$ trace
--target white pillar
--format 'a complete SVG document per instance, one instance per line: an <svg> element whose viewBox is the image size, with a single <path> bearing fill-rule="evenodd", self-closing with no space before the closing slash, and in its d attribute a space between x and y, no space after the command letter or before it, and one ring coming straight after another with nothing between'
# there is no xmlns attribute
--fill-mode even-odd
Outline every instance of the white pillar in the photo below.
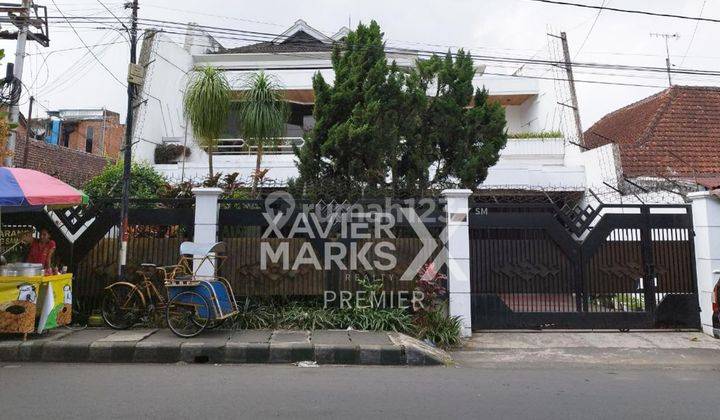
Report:
<svg viewBox="0 0 720 420"><path fill-rule="evenodd" d="M223 191L221 188L210 188L203 187L191 189L195 199L194 242L200 244L211 244L217 242L217 228L219 209L218 200ZM199 258L203 257L196 254L193 269L197 275L208 276L213 276L215 273L212 265L208 263L198 267Z"/></svg>
<svg viewBox="0 0 720 420"><path fill-rule="evenodd" d="M468 199L473 191L465 189L449 189L441 192L447 201L447 236L448 270L449 310L451 316L458 316L462 323L462 334L465 338L471 336L472 329L471 316L470 275L469 230L469 210Z"/></svg>
<svg viewBox="0 0 720 420"><path fill-rule="evenodd" d="M693 222L695 234L694 240L699 303L701 311L700 315L703 332L713 336L712 313L712 298L713 290L720 276L720 200L708 191L689 193L688 197L692 202Z"/></svg>

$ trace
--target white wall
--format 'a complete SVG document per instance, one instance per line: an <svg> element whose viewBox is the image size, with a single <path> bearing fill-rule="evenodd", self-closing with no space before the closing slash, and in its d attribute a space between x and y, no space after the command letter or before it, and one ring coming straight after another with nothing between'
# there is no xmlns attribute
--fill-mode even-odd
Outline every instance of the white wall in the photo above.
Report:
<svg viewBox="0 0 720 420"><path fill-rule="evenodd" d="M183 90L187 82L187 77L186 73L192 69L192 57L186 50L161 33L156 33L146 71L145 81L141 94L143 101L137 110L137 116L133 139L133 160L152 163L154 159L154 150L156 145L162 143L163 137L184 137L184 122L182 106ZM193 150L195 156L200 154ZM194 142L189 138L189 144Z"/></svg>
<svg viewBox="0 0 720 420"><path fill-rule="evenodd" d="M688 197L692 200L693 222L695 233L695 247L696 269L698 285L698 295L701 312L700 314L702 329L706 334L715 335L712 323L712 306L713 290L720 277L720 199L709 192L690 193Z"/></svg>
<svg viewBox="0 0 720 420"><path fill-rule="evenodd" d="M135 134L134 159L153 163L154 148L166 137L174 137L191 148L191 153L184 163L169 165L157 165L158 170L173 179L202 178L207 172L207 155L196 144L189 129L185 139L185 124L182 115L182 98L187 79L185 72L190 71L194 65L211 64L231 69L226 73L234 89L241 89L244 78L255 68L274 68L265 71L277 78L280 84L287 89L312 89L312 76L319 70L328 82L334 82L329 53L313 53L304 58L294 54L207 54L203 51L193 51L194 55L159 32L154 43L143 91L146 101L140 106ZM582 164L575 162L565 165L564 158L566 146L562 139L530 140L510 140L497 166L491 169L486 185L518 185L573 187L582 186L584 181ZM486 87L493 95L531 95L522 105L506 107L509 132L547 131L560 129L551 82L528 79L482 75L473 82L478 87ZM263 168L270 169L266 178L282 182L297 175L294 155L268 155L263 158ZM242 178L249 178L255 162L253 156L215 156L214 170L226 173L239 172ZM412 65L414 57L397 56L402 65ZM307 66L312 68L302 69L276 69L283 66ZM206 40L201 44L211 44Z"/></svg>

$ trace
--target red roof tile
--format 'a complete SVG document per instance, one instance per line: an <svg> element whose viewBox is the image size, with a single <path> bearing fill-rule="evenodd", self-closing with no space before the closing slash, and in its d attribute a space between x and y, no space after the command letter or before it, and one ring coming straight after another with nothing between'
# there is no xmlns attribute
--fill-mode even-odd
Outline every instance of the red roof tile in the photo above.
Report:
<svg viewBox="0 0 720 420"><path fill-rule="evenodd" d="M588 147L595 148L613 141L619 145L623 172L627 177L651 176L692 179L702 178L709 179L720 177L720 87L673 86L659 93L615 111L605 116L585 132L585 141Z"/></svg>

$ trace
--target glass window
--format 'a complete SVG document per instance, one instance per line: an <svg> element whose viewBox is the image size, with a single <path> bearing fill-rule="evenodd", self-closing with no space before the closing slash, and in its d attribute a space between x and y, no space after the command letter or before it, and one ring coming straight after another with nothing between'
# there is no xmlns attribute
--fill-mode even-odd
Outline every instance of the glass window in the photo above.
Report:
<svg viewBox="0 0 720 420"><path fill-rule="evenodd" d="M94 131L93 127L87 127L86 131L86 135L85 150L88 153L92 153L93 143Z"/></svg>

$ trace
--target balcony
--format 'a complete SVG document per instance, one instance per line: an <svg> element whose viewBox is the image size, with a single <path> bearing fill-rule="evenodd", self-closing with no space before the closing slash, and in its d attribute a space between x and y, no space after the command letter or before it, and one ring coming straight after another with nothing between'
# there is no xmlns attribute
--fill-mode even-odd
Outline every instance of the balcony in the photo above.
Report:
<svg viewBox="0 0 720 420"><path fill-rule="evenodd" d="M230 138L228 139L219 139L217 148L214 153L216 155L230 156L253 155L257 154L257 146L248 145L242 138ZM294 155L293 146L301 147L304 143L303 137L280 137L275 145L268 145L263 148L263 155Z"/></svg>

